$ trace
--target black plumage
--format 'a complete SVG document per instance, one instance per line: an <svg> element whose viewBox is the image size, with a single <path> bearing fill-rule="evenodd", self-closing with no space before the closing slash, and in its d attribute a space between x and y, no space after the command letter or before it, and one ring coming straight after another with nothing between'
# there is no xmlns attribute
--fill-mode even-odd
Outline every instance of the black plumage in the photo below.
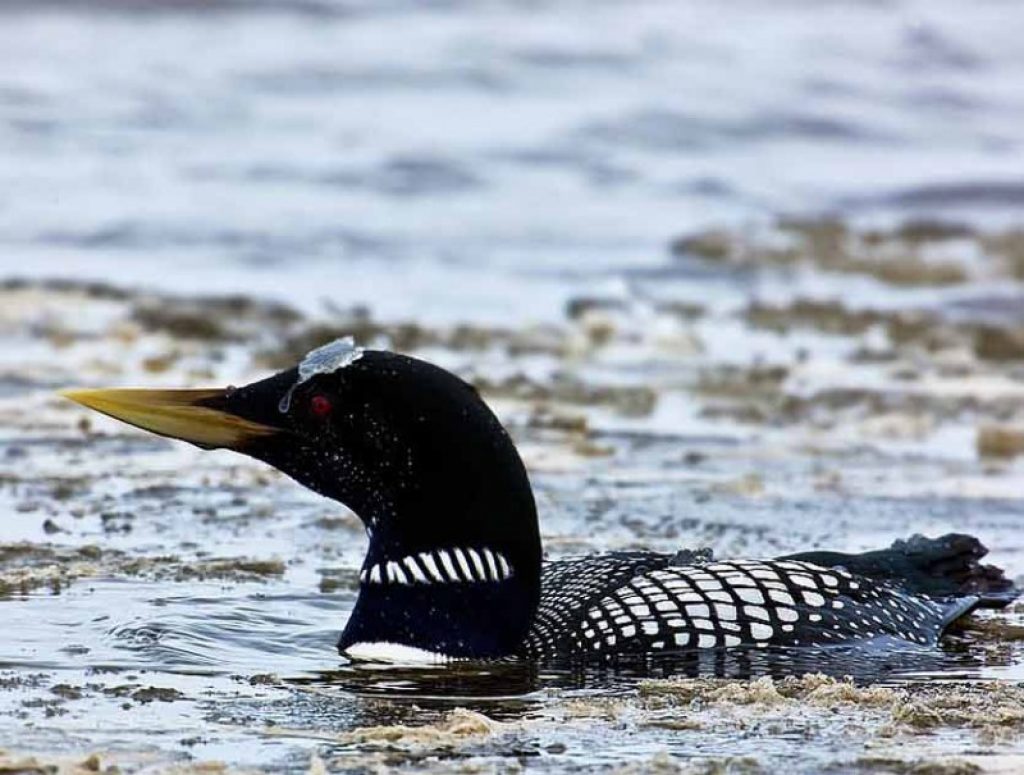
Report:
<svg viewBox="0 0 1024 775"><path fill-rule="evenodd" d="M986 549L973 537L952 534L933 540L918 537L883 550L854 555L816 551L768 560L714 560L706 553L613 553L542 564L537 515L527 473L510 437L474 389L453 374L423 361L388 352L360 350L346 339L315 350L297 367L241 388L218 391L79 391L71 398L141 427L208 447L226 447L265 461L316 492L346 504L364 521L369 539L357 603L338 645L341 652L361 657L502 658L506 657L606 659L617 655L714 649L815 648L873 643L932 647L950 622L978 605L1005 605L1018 593L998 569L979 564Z"/></svg>

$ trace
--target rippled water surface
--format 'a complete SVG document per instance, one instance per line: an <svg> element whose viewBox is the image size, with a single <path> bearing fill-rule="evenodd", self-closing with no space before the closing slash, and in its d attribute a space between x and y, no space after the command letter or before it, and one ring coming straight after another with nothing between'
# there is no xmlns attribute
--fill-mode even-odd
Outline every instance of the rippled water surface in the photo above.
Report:
<svg viewBox="0 0 1024 775"><path fill-rule="evenodd" d="M333 646L354 602L365 537L355 516L248 460L146 437L54 399L55 389L75 386L240 384L279 368L326 337L346 332L436 361L476 382L516 438L532 476L549 557L617 549L713 546L718 556L768 556L815 547L863 551L920 531L977 533L1011 577L1024 573L1022 469L1024 414L1024 238L1012 230L1024 201L1024 6L1013 0L788 0L784 2L448 2L45 0L0 5L0 723L0 749L75 756L95 750L128 771L190 760L309 770L314 752L330 769L684 767L896 770L974 750L973 765L1017 771L1024 723L997 701L1024 679L1021 610L978 617L934 651L842 656L809 664L800 654L734 655L583 671L565 666L484 665L411 672L345 665ZM663 677L775 677L820 671L908 696L789 694L785 698L667 693ZM451 732L453 708L485 714L489 731ZM402 724L442 731L413 741L394 732ZM956 715L955 705L978 708L975 721ZM917 695L943 710L918 713ZM827 211L836 222L799 220Z"/></svg>
<svg viewBox="0 0 1024 775"><path fill-rule="evenodd" d="M1021 6L1012 0L983 0L970 6L944 0L861 2L552 2L420 3L280 2L49 2L8 4L2 11L0 94L0 269L21 274L67 274L158 284L191 292L220 290L282 295L299 304L366 302L382 314L428 319L551 319L569 294L620 283L622 269L660 266L668 239L704 223L743 223L780 211L838 207L859 212L970 210L992 216L1019 208L1024 198L1019 172L1024 104Z"/></svg>

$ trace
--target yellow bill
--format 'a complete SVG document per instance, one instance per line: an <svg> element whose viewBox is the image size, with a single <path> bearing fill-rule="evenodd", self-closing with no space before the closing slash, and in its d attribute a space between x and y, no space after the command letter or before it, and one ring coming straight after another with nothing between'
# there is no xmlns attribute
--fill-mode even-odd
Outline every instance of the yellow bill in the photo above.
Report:
<svg viewBox="0 0 1024 775"><path fill-rule="evenodd" d="M84 389L61 391L63 396L82 405L134 426L163 436L186 441L205 448L240 449L253 439L277 433L277 429L204 405L205 401L224 396L224 391L217 389Z"/></svg>

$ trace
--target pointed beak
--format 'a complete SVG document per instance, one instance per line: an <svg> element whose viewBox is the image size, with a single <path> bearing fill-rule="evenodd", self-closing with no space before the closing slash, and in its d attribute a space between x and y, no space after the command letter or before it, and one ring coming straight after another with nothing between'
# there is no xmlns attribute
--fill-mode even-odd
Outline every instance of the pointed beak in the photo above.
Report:
<svg viewBox="0 0 1024 775"><path fill-rule="evenodd" d="M231 403L229 392L221 389L85 389L61 391L61 395L82 405L129 424L156 434L189 442L202 448L224 448L242 451L255 440L278 433L280 429L248 419L223 408Z"/></svg>

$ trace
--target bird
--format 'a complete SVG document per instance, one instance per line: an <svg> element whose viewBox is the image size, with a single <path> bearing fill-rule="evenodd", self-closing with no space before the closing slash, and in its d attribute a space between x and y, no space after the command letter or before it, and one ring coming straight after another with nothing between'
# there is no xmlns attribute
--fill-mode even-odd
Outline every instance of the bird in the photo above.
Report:
<svg viewBox="0 0 1024 775"><path fill-rule="evenodd" d="M951 623L979 606L1006 606L1019 592L997 567L979 564L987 549L973 536L958 534L896 541L890 548L857 554L811 551L766 559L716 559L710 551L621 551L544 562L537 510L527 471L509 434L473 386L443 368L405 354L359 347L347 336L310 351L296 366L244 386L208 389L81 389L62 392L70 400L140 428L201 447L230 449L269 464L316 493L344 504L360 518L369 537L356 602L338 642L339 653L351 660L412 664L502 659L605 661L633 655L702 653L706 650L827 649L854 645L932 649Z"/></svg>

